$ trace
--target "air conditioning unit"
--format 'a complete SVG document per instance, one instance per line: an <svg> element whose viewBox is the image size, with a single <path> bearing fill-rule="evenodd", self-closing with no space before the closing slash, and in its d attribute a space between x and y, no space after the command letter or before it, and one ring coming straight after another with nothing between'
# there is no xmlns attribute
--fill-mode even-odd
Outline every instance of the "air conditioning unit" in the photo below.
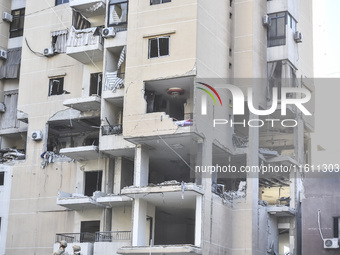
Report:
<svg viewBox="0 0 340 255"><path fill-rule="evenodd" d="M32 140L37 141L38 141L42 140L43 136L42 131L33 131L31 135Z"/></svg>
<svg viewBox="0 0 340 255"><path fill-rule="evenodd" d="M4 103L0 103L0 113L4 113L6 109L5 104Z"/></svg>
<svg viewBox="0 0 340 255"><path fill-rule="evenodd" d="M269 27L271 24L271 20L269 16L268 15L264 15L262 19L263 25L267 27Z"/></svg>
<svg viewBox="0 0 340 255"><path fill-rule="evenodd" d="M0 50L0 59L6 60L7 58L7 51L5 50Z"/></svg>
<svg viewBox="0 0 340 255"><path fill-rule="evenodd" d="M303 39L303 36L301 32L298 31L294 33L294 39L297 43L301 43Z"/></svg>
<svg viewBox="0 0 340 255"><path fill-rule="evenodd" d="M110 28L104 28L102 31L102 37L106 38L110 38L111 36L111 38L115 37L116 33L117 32L115 32L113 27L108 27Z"/></svg>
<svg viewBox="0 0 340 255"><path fill-rule="evenodd" d="M225 185L221 184L217 184L216 187L217 192L223 194L226 190L225 189Z"/></svg>
<svg viewBox="0 0 340 255"><path fill-rule="evenodd" d="M55 53L54 54L54 50L51 46L50 48L45 48L43 52L44 56L49 57L54 55Z"/></svg>
<svg viewBox="0 0 340 255"><path fill-rule="evenodd" d="M329 239L324 239L324 248L327 249L335 249L339 248L338 239L339 238L333 238Z"/></svg>
<svg viewBox="0 0 340 255"><path fill-rule="evenodd" d="M14 17L10 14L6 12L3 12L2 19L7 22L12 22L13 18Z"/></svg>

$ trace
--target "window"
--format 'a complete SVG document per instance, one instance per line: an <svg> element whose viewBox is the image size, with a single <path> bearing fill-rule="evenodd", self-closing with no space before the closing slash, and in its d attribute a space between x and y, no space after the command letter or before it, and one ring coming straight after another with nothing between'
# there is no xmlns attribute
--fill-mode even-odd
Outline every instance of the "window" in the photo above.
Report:
<svg viewBox="0 0 340 255"><path fill-rule="evenodd" d="M99 232L100 230L100 221L82 221L81 223L81 227L80 231L81 233L80 238L80 242L92 242L92 244L95 240L94 236L96 232Z"/></svg>
<svg viewBox="0 0 340 255"><path fill-rule="evenodd" d="M271 20L271 25L269 26L268 33L268 47L272 47L276 46L285 45L286 43L286 12L280 12L282 13L277 13L268 15Z"/></svg>
<svg viewBox="0 0 340 255"><path fill-rule="evenodd" d="M297 23L295 19L289 14L287 16L287 21L288 27L292 29L294 33L295 32L297 31L296 28Z"/></svg>
<svg viewBox="0 0 340 255"><path fill-rule="evenodd" d="M125 31L127 27L128 7L128 2L123 0L111 0L110 3L109 7L109 11L108 26L113 26L117 29L114 30L117 32L121 31Z"/></svg>
<svg viewBox="0 0 340 255"><path fill-rule="evenodd" d="M64 77L60 77L62 78L56 78L50 79L49 86L49 96L56 95L60 95L64 93L63 84L64 86Z"/></svg>
<svg viewBox="0 0 340 255"><path fill-rule="evenodd" d="M93 192L97 191L101 191L102 179L102 171L92 171L90 172L85 172L85 188L84 195L87 196L93 196Z"/></svg>
<svg viewBox="0 0 340 255"><path fill-rule="evenodd" d="M150 5L154 5L159 4L168 3L172 1L170 0L150 0Z"/></svg>
<svg viewBox="0 0 340 255"><path fill-rule="evenodd" d="M90 76L90 89L89 96L94 95L96 95L101 96L102 86L102 73L92 73Z"/></svg>
<svg viewBox="0 0 340 255"><path fill-rule="evenodd" d="M15 10L14 9L11 13L13 17L13 20L10 25L10 33L9 37L12 38L19 37L23 35L24 20L25 12L25 8L21 9Z"/></svg>
<svg viewBox="0 0 340 255"><path fill-rule="evenodd" d="M61 31L57 31L51 32L52 40L52 46L54 50L54 52L59 53L66 53L66 49L67 37L68 30L59 30Z"/></svg>
<svg viewBox="0 0 340 255"><path fill-rule="evenodd" d="M339 236L340 232L340 217L335 217L333 218L334 220L333 228L334 232L334 238L339 238L340 234Z"/></svg>
<svg viewBox="0 0 340 255"><path fill-rule="evenodd" d="M69 0L56 0L55 5L60 5L65 3L69 3Z"/></svg>
<svg viewBox="0 0 340 255"><path fill-rule="evenodd" d="M164 56L169 56L170 36L165 36L167 37L161 37L149 39L149 58L154 58Z"/></svg>
<svg viewBox="0 0 340 255"><path fill-rule="evenodd" d="M4 172L0 172L0 186L3 186L4 184Z"/></svg>

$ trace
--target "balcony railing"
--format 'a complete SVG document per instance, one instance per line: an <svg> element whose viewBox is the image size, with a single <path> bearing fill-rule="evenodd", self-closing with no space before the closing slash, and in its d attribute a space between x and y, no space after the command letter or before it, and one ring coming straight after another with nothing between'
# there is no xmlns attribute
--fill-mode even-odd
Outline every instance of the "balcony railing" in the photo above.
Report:
<svg viewBox="0 0 340 255"><path fill-rule="evenodd" d="M96 232L95 237L95 241L98 242L107 242L120 241L131 240L131 231L114 231L112 232Z"/></svg>
<svg viewBox="0 0 340 255"><path fill-rule="evenodd" d="M87 243L85 242L93 243L95 240L95 234L86 232L82 232L84 233L64 233L56 234L55 241L55 242L59 242L62 240L64 240L69 243Z"/></svg>
<svg viewBox="0 0 340 255"><path fill-rule="evenodd" d="M103 137L105 135L115 135L122 134L122 124L118 124L113 126L111 125L103 125L102 128L102 133Z"/></svg>

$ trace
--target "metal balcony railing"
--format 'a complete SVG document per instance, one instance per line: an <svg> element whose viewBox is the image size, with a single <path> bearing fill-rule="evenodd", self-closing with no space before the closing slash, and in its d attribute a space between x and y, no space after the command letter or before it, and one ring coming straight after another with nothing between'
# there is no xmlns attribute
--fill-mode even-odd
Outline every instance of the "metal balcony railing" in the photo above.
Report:
<svg viewBox="0 0 340 255"><path fill-rule="evenodd" d="M115 135L122 134L122 124L118 124L116 125L103 125L102 128L102 133L103 137L105 135Z"/></svg>
<svg viewBox="0 0 340 255"><path fill-rule="evenodd" d="M56 234L55 241L55 242L59 242L62 240L64 240L69 243L86 243L86 242L90 243L94 243L95 239L95 234L93 233L84 232L82 233L62 233Z"/></svg>
<svg viewBox="0 0 340 255"><path fill-rule="evenodd" d="M131 240L131 231L114 231L110 232L96 232L95 235L95 241L98 242L105 242L122 241L126 241Z"/></svg>

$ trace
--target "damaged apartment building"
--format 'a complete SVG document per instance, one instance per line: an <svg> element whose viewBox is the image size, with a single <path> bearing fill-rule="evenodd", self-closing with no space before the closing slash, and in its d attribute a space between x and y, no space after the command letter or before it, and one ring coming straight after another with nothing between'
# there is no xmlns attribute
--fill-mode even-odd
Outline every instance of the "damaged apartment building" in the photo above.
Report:
<svg viewBox="0 0 340 255"><path fill-rule="evenodd" d="M283 254L301 254L300 193L302 189L302 173L291 171L279 174L241 173L236 174L195 171L210 166L232 166L238 170L247 166L298 166L310 161L310 133L314 128L313 117L302 114L299 108L289 105L286 117L296 122L297 126L268 125L266 119L281 119L281 88L304 88L313 95L313 84L308 80L313 76L312 33L312 11L310 1L298 0L245 1L241 0L9 0L0 2L0 9L3 21L0 26L0 255L12 255L24 252L37 255L50 254L58 249L60 240L68 241L67 251L71 254L73 244L80 244L82 255L117 254ZM248 110L246 101L244 115L234 115L234 99L231 93L220 84L232 83L246 94L249 87L253 89L253 104L256 109L268 109L277 98L277 109L268 116L256 116ZM255 119L266 123L261 127L245 125L213 125L215 118L237 123L248 123ZM290 93L287 98L300 98L300 93ZM313 113L313 98L306 106Z"/></svg>

